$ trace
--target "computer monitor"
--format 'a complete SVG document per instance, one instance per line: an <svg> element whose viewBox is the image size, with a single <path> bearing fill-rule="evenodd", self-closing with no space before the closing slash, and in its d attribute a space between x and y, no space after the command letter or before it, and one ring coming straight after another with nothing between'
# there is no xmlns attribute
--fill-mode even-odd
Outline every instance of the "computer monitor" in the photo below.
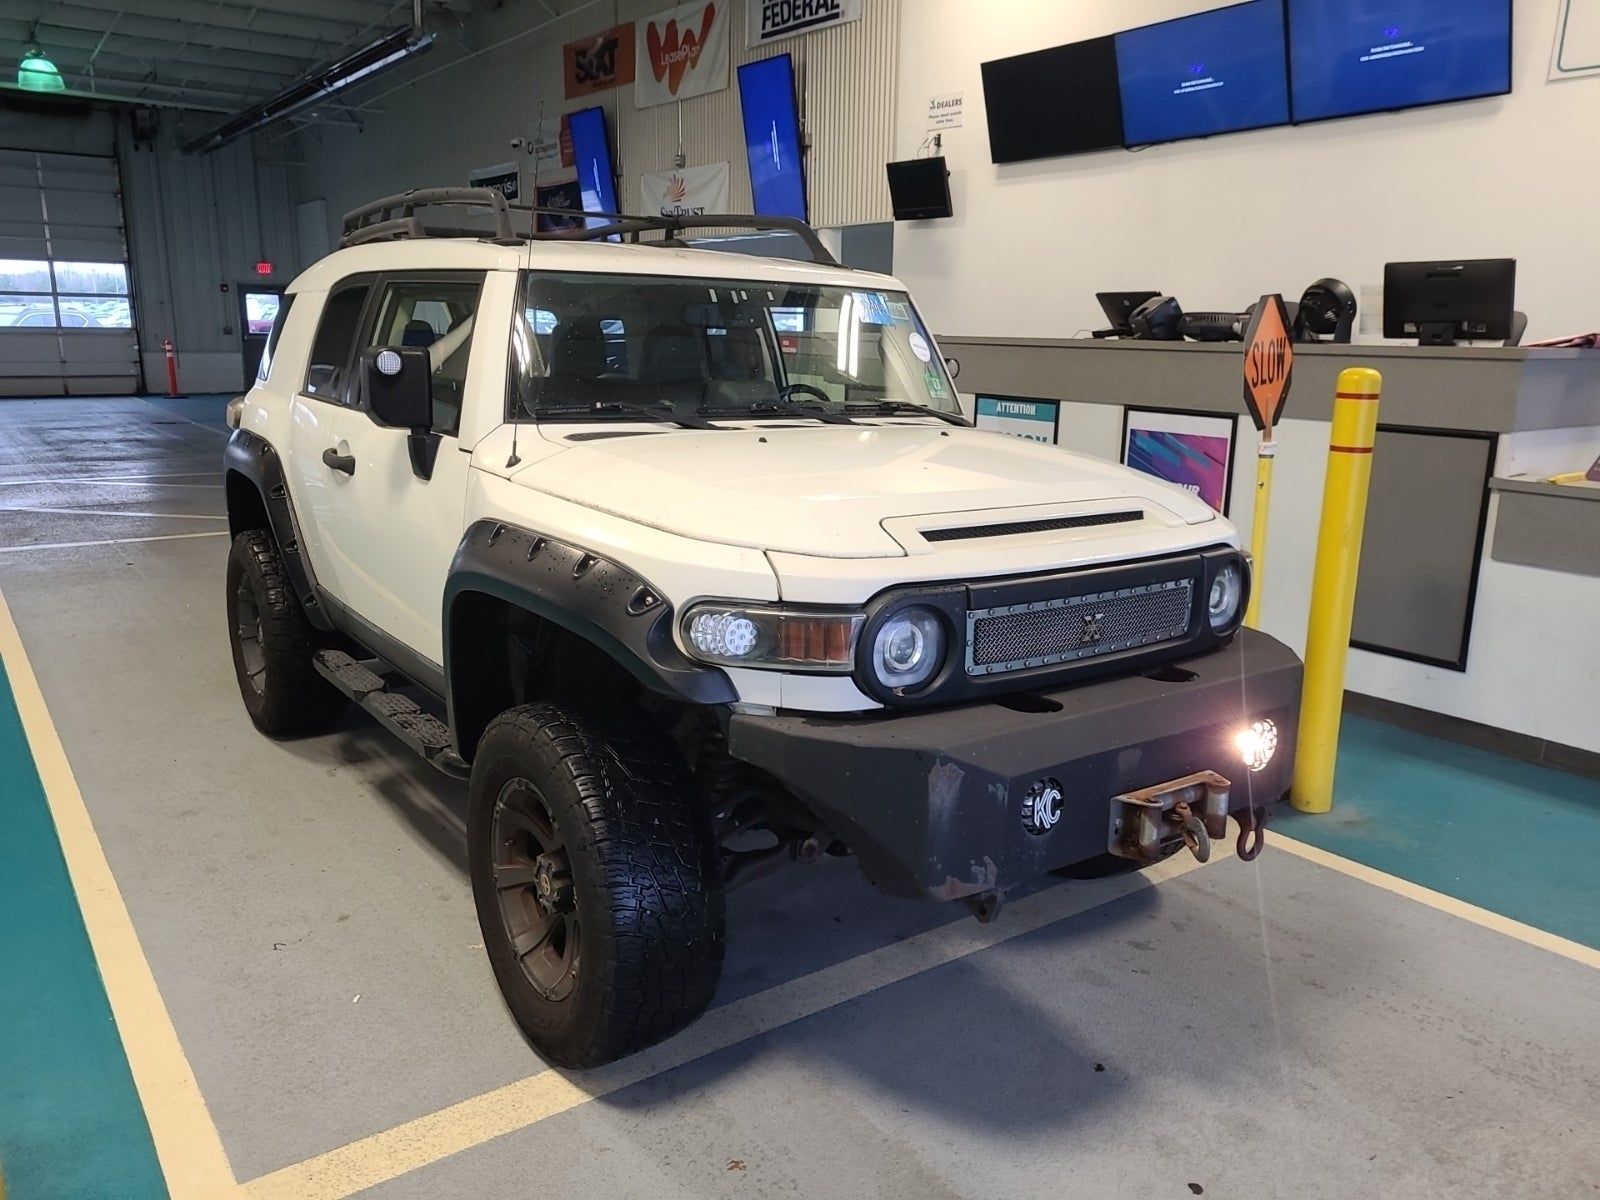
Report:
<svg viewBox="0 0 1600 1200"><path fill-rule="evenodd" d="M949 186L949 174L944 156L889 162L886 167L894 219L898 221L948 218L953 215Z"/></svg>
<svg viewBox="0 0 1600 1200"><path fill-rule="evenodd" d="M1122 147L1124 140L1114 38L1108 36L982 63L981 70L992 162L1009 163Z"/></svg>
<svg viewBox="0 0 1600 1200"><path fill-rule="evenodd" d="M1512 336L1515 293L1516 259L1487 259L1425 262L1390 262L1384 268L1384 337L1395 339L1415 339L1422 345L1451 345L1460 340L1506 341Z"/></svg>
<svg viewBox="0 0 1600 1200"><path fill-rule="evenodd" d="M1115 36L1125 141L1131 147L1287 124L1290 118L1283 0L1254 1L1126 31Z"/></svg>

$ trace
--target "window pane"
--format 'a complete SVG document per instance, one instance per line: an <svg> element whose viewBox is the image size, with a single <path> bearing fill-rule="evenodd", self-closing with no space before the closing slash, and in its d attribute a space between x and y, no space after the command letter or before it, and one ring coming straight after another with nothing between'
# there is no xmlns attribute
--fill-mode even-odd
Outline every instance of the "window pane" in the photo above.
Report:
<svg viewBox="0 0 1600 1200"><path fill-rule="evenodd" d="M244 299L246 322L246 333L252 335L261 335L270 333L279 310L281 299L280 294L269 292L254 292L246 291Z"/></svg>
<svg viewBox="0 0 1600 1200"><path fill-rule="evenodd" d="M126 329L132 327L130 303L126 298L105 297L63 296L58 299L61 325L68 328L77 327L112 328Z"/></svg>
<svg viewBox="0 0 1600 1200"><path fill-rule="evenodd" d="M0 292L49 292L51 288L49 264L42 260L22 260L0 259Z"/></svg>
<svg viewBox="0 0 1600 1200"><path fill-rule="evenodd" d="M426 348L431 358L435 432L452 436L457 434L482 275L475 274L448 279L396 281L386 288L369 344L375 346Z"/></svg>
<svg viewBox="0 0 1600 1200"><path fill-rule="evenodd" d="M342 402L339 385L357 333L357 325L369 291L369 285L359 284L334 292L326 303L313 344L304 390L313 396L335 402Z"/></svg>
<svg viewBox="0 0 1600 1200"><path fill-rule="evenodd" d="M49 296L37 296L21 294L0 294L0 327L52 327L55 319L53 303Z"/></svg>
<svg viewBox="0 0 1600 1200"><path fill-rule="evenodd" d="M294 299L293 293L274 298L280 302L277 306L272 326L258 368L258 379L264 381L268 379L275 352Z"/></svg>
<svg viewBox="0 0 1600 1200"><path fill-rule="evenodd" d="M128 295L126 266L122 263L54 262L54 268L57 291L64 293L89 293L103 295Z"/></svg>

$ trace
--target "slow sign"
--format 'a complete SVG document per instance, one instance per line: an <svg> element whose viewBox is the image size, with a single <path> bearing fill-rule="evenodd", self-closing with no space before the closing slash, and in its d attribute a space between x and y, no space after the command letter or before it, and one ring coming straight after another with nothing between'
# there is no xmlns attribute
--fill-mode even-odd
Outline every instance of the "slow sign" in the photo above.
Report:
<svg viewBox="0 0 1600 1200"><path fill-rule="evenodd" d="M1260 297L1244 336L1244 400L1257 427L1270 438L1272 429L1279 420L1291 386L1294 355L1287 312L1282 295L1272 294Z"/></svg>

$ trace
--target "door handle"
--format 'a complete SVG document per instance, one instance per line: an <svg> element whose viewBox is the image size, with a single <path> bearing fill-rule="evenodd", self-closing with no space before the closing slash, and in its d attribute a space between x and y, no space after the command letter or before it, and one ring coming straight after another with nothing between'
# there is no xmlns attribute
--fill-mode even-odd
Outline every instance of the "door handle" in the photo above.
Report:
<svg viewBox="0 0 1600 1200"><path fill-rule="evenodd" d="M341 455L335 447L329 447L322 452L322 460L325 466L333 470L342 472L353 477L356 467L356 460L353 455L345 454Z"/></svg>

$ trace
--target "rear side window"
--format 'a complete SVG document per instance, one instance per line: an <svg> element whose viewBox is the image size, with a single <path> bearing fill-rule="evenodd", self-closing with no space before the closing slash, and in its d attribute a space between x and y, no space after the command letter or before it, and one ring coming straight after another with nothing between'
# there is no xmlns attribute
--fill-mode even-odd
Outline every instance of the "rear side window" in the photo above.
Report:
<svg viewBox="0 0 1600 1200"><path fill-rule="evenodd" d="M342 286L331 293L325 305L312 347L304 389L308 395L334 403L342 403L345 375L357 334L360 318L370 290L370 284L363 282Z"/></svg>
<svg viewBox="0 0 1600 1200"><path fill-rule="evenodd" d="M257 377L258 381L264 382L268 379L276 349L288 317L289 312L295 298L294 294L284 294L281 299L268 339L260 360Z"/></svg>

